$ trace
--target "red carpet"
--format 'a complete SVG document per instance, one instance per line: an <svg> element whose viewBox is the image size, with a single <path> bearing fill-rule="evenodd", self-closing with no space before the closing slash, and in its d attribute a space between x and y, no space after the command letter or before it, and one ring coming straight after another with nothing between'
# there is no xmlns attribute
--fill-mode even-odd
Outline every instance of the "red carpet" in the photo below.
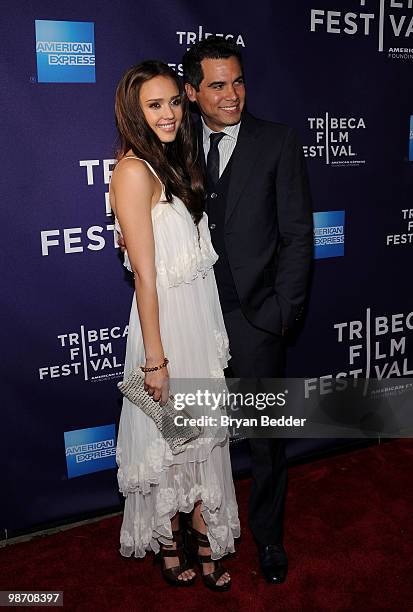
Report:
<svg viewBox="0 0 413 612"><path fill-rule="evenodd" d="M237 481L237 493L243 529L235 557L225 563L232 573L233 585L229 593L218 594L207 591L199 578L195 587L177 590L164 583L149 554L144 561L121 558L117 551L120 516L0 549L0 590L23 589L58 589L64 591L65 608L69 610L101 610L192 611L198 610L259 611L360 611L367 612L379 610L402 611L413 610L413 440L400 440L291 468L286 520L286 547L289 554L290 568L287 582L280 586L268 585L260 578L255 550L246 523L249 480Z"/></svg>

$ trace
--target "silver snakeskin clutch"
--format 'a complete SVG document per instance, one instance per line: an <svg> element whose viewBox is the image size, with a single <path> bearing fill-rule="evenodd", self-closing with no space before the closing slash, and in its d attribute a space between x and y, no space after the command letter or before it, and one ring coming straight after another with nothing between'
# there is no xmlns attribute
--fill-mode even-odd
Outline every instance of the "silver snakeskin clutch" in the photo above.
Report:
<svg viewBox="0 0 413 612"><path fill-rule="evenodd" d="M125 381L117 383L118 388L127 399L141 409L146 415L152 419L170 448L173 454L177 454L185 450L185 446L189 441L198 437L201 433L202 429L196 426L177 426L174 422L174 418L179 414L185 417L192 418L185 409L177 411L174 406L173 396L170 396L166 405L160 406L159 402L154 401L144 389L144 376L139 372L134 369Z"/></svg>

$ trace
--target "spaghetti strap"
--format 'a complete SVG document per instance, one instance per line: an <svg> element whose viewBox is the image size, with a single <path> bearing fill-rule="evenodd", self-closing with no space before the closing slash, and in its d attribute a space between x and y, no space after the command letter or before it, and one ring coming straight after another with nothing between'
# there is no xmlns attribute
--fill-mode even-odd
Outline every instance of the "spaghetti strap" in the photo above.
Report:
<svg viewBox="0 0 413 612"><path fill-rule="evenodd" d="M158 181L160 185L161 189L160 199L159 199L158 203L167 201L166 200L166 196L165 187L163 183L149 162L142 158L139 158L135 156L124 156L116 163L118 164L124 159L135 159L139 161L143 161L147 166L150 171L155 177ZM156 206L156 205L152 207L152 211Z"/></svg>
<svg viewBox="0 0 413 612"><path fill-rule="evenodd" d="M150 163L145 160L146 159L135 157L137 156L124 156L120 161L122 161L124 159L135 159L141 161L142 161L147 165L149 169L152 173L158 180L160 183L162 187L162 190L164 190L164 186L162 182L153 168Z"/></svg>

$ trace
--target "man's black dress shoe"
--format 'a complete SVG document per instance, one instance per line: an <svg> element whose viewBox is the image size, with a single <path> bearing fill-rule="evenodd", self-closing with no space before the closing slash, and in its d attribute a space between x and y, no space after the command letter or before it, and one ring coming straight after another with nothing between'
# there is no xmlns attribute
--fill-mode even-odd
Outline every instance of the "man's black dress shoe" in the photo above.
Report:
<svg viewBox="0 0 413 612"><path fill-rule="evenodd" d="M286 578L288 570L288 559L284 548L282 545L270 544L266 545L258 544L259 559L261 571L266 581L273 584L280 584L284 582Z"/></svg>

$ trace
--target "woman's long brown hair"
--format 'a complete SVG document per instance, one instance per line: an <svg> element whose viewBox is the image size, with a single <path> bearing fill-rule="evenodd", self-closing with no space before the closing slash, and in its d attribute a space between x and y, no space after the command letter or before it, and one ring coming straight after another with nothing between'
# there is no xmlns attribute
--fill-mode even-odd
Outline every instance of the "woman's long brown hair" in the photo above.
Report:
<svg viewBox="0 0 413 612"><path fill-rule="evenodd" d="M118 84L115 102L115 113L120 145L118 151L118 160L130 150L138 157L147 161L154 169L165 187L166 200L171 203L173 194L182 200L191 214L196 226L202 217L204 206L204 194L202 170L197 160L197 141L195 137L188 101L176 73L167 65L155 60L147 60L129 69ZM157 76L164 76L174 80L182 97L183 117L175 140L164 145L146 122L140 103L139 96L142 84Z"/></svg>

